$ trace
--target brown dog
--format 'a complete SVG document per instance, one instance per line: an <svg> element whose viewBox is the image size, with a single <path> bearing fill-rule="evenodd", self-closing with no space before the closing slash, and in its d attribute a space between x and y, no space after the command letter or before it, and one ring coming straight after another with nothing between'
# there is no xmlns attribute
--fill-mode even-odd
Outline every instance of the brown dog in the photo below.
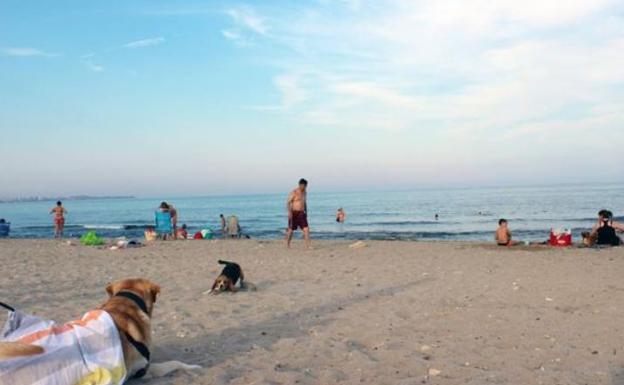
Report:
<svg viewBox="0 0 624 385"><path fill-rule="evenodd" d="M123 361L125 365L125 379L144 377L160 377L178 369L190 370L200 368L175 361L150 365L151 327L151 317L156 299L161 290L159 286L145 279L127 279L109 284L106 289L109 299L97 310L90 312L81 320L72 322L62 326L53 328L51 333L60 333L69 329L85 325L89 320L97 315L107 314L106 319L112 319L111 328L118 330L114 335L118 335L123 353ZM1 360L24 356L44 354L44 349L34 344L25 344L21 342L0 342L0 366L7 365ZM15 372L18 377L23 374ZM49 333L45 329L42 333ZM33 372L37 369L32 367Z"/></svg>
<svg viewBox="0 0 624 385"><path fill-rule="evenodd" d="M113 319L120 335L126 369L129 378L139 378L145 375L149 366L150 360L151 330L151 316L156 299L161 290L160 286L144 279L127 279L107 285L106 290L109 295L109 300L99 308L108 313Z"/></svg>

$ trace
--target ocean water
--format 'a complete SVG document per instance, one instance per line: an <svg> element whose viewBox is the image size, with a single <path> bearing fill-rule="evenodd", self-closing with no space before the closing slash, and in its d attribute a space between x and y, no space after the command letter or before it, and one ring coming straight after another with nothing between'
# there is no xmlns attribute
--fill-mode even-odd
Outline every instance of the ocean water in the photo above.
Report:
<svg viewBox="0 0 624 385"><path fill-rule="evenodd" d="M386 192L354 192L338 193L316 192L311 188L308 193L309 221L313 238L324 239L446 240L467 240L478 241L491 240L499 218L507 218L516 240L545 240L551 228L570 228L576 241L582 230L589 229L594 223L598 210L604 208L612 210L618 219L624 220L624 184L592 185L498 188L434 189ZM253 238L282 238L287 223L285 211L286 194L277 194L237 196L179 197L77 200L63 202L67 210L65 237L78 237L91 229L106 237L141 237L145 226L153 224L154 210L163 199L172 203L179 211L179 224L186 223L191 233L206 228L219 232L219 214L235 214L239 217L243 232ZM53 236L52 216L47 214L55 202L42 202L0 203L0 217L11 222L11 238L48 238ZM334 221L337 207L343 207L347 214L346 224L339 224Z"/></svg>

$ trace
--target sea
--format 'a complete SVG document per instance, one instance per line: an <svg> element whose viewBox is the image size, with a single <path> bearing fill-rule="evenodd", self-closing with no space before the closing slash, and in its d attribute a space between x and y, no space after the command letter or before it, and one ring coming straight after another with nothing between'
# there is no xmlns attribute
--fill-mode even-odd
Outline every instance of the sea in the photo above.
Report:
<svg viewBox="0 0 624 385"><path fill-rule="evenodd" d="M598 210L605 208L613 212L617 220L624 221L624 184L593 184L589 185L562 185L527 187L417 189L402 191L337 192L317 192L310 188L308 194L309 220L312 238L320 239L491 241L499 218L507 218L515 239L530 241L546 240L551 229L571 229L575 240L579 239L581 231L590 229L596 220ZM179 224L187 224L190 233L209 228L218 234L220 230L219 214L238 216L244 234L254 239L275 239L283 237L287 224L285 194L278 194L184 197L132 198L71 200L63 202L67 210L65 237L76 238L91 230L104 237L141 238L145 227L154 223L154 212L161 201L167 201L175 206L179 214ZM30 202L0 203L0 217L11 223L10 238L53 238L53 217L49 213L55 201ZM345 223L336 223L335 213L340 206L347 214Z"/></svg>

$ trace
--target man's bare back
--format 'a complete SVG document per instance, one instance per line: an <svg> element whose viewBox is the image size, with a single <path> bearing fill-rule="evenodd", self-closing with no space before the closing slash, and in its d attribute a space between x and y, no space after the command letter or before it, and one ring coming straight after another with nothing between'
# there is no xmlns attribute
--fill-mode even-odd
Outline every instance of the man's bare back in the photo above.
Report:
<svg viewBox="0 0 624 385"><path fill-rule="evenodd" d="M498 244L501 245L508 245L511 241L511 234L509 230L505 227L500 226L496 231L496 235L495 238Z"/></svg>

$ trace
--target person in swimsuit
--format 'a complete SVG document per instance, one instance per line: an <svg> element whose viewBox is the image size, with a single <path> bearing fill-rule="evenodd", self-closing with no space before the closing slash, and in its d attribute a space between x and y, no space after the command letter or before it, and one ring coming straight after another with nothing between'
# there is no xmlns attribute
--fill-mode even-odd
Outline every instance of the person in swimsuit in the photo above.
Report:
<svg viewBox="0 0 624 385"><path fill-rule="evenodd" d="M310 240L309 227L307 219L307 202L306 191L308 182L302 178L299 182L298 187L291 192L288 197L287 202L288 226L286 233L286 245L289 249L293 235L293 232L299 228L303 230L304 239L306 247L310 249Z"/></svg>
<svg viewBox="0 0 624 385"><path fill-rule="evenodd" d="M622 244L621 239L617 236L616 231L620 232L624 231L624 226L621 224L613 220L613 215L611 211L602 209L598 214L598 222L594 227L589 237L596 245L606 245L617 246Z"/></svg>
<svg viewBox="0 0 624 385"><path fill-rule="evenodd" d="M180 230L179 228L176 233L176 239L186 240L188 237L187 225L185 224L183 224Z"/></svg>
<svg viewBox="0 0 624 385"><path fill-rule="evenodd" d="M177 227L178 215L177 211L175 208L172 204L168 203L169 210L171 217L171 221L174 235L177 231Z"/></svg>
<svg viewBox="0 0 624 385"><path fill-rule="evenodd" d="M221 229L222 237L225 238L226 238L227 228L226 220L224 216L224 214L220 214Z"/></svg>
<svg viewBox="0 0 624 385"><path fill-rule="evenodd" d="M508 221L505 219L500 219L498 223L499 223L499 227L497 229L495 233L495 240L499 246L513 246L518 244L521 242L513 241L512 239L512 235L509 229L508 225Z"/></svg>
<svg viewBox="0 0 624 385"><path fill-rule="evenodd" d="M64 228L65 220L64 215L68 212L62 205L62 201L57 201L56 206L51 209L50 214L54 214L55 236L55 238L62 238Z"/></svg>
<svg viewBox="0 0 624 385"><path fill-rule="evenodd" d="M340 223L344 223L346 218L346 214L343 208L339 208L337 211L336 216L336 222Z"/></svg>

